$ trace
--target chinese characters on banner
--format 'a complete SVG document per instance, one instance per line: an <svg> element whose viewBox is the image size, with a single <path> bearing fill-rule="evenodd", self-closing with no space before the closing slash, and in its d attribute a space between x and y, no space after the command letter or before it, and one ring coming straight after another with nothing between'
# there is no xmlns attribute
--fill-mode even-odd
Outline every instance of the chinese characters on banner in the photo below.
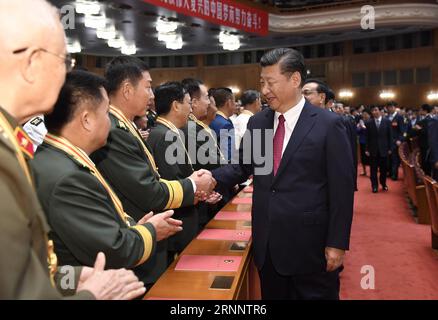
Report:
<svg viewBox="0 0 438 320"><path fill-rule="evenodd" d="M216 24L232 27L241 30L262 35L267 35L269 26L269 15L267 12L237 3L237 1L225 0L142 0L145 2L166 8L182 14L203 19Z"/></svg>

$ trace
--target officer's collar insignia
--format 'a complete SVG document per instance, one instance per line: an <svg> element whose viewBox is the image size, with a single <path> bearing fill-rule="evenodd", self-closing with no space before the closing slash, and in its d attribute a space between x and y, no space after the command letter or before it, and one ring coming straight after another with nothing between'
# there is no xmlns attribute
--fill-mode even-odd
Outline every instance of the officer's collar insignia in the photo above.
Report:
<svg viewBox="0 0 438 320"><path fill-rule="evenodd" d="M22 152L32 159L33 159L34 153L34 148L33 144L31 140L21 127L17 127L14 133L19 145Z"/></svg>

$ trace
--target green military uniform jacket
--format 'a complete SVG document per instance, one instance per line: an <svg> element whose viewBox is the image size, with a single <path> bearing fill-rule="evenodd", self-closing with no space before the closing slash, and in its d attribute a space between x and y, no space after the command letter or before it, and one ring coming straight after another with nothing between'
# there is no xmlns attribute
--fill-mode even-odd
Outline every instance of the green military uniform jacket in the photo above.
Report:
<svg viewBox="0 0 438 320"><path fill-rule="evenodd" d="M152 224L137 225L133 219L128 219L129 226L117 211L113 202L108 192L95 176L91 174L90 169L84 166L70 155L46 142L44 142L38 149L32 164L35 175L37 193L51 228L50 237L54 242L59 262L64 265L83 265L92 266L99 251L106 254L106 267L113 269L125 268L134 269L136 274L141 280L146 274L143 264L148 258L154 254L155 242L155 230Z"/></svg>
<svg viewBox="0 0 438 320"><path fill-rule="evenodd" d="M159 172L162 178L169 180L174 180L183 179L189 176L193 173L193 169L182 140L178 138L177 133L172 132L168 127L158 121L153 129L152 129L148 138L148 142L155 160L159 165ZM183 231L180 232L168 239L168 251L173 251L180 252L194 239L198 232L199 219L196 205L183 208L175 209L174 218L178 219L183 221ZM166 151L172 144L179 148L179 153L183 155L183 163L169 164L166 158ZM166 134L170 133L173 141L166 141Z"/></svg>
<svg viewBox="0 0 438 320"><path fill-rule="evenodd" d="M218 168L223 164L220 163L227 163L217 144L215 136L211 133L212 131L209 127L196 118L193 114L191 114L187 124L182 130L185 140L185 145L193 161L193 169L196 170L205 169L211 171ZM221 208L229 201L231 192L228 190L221 190L223 198L217 205L209 205L203 202L198 203L197 207L199 214L199 228L202 229ZM195 154L197 158L201 154L207 161L207 163L201 163L200 159L193 159ZM192 150L194 146L195 150Z"/></svg>
<svg viewBox="0 0 438 320"><path fill-rule="evenodd" d="M206 125L202 123L192 115L191 115L187 124L182 130L185 138L185 146L191 156L193 152L196 157L203 155L207 159L207 163L202 163L197 159L192 156L193 164L193 169L196 171L201 169L205 169L211 171L220 167L222 158L223 163L227 163L222 154L213 135L211 133L211 129ZM207 137L209 140L202 140L203 137ZM195 150L192 150L194 145Z"/></svg>
<svg viewBox="0 0 438 320"><path fill-rule="evenodd" d="M159 178L158 172L154 169L154 165L145 153L142 143L129 129L128 124L122 121L111 112L110 116L111 128L107 143L104 147L91 154L91 158L101 173L109 183L121 201L125 210L137 221L150 211L160 212L164 210L194 205L194 192L191 180L187 178L175 181L166 181ZM150 271L149 277L145 279L145 283L154 283L167 268L167 243L164 239L157 244L156 254L146 262Z"/></svg>
<svg viewBox="0 0 438 320"><path fill-rule="evenodd" d="M54 288L49 277L47 235L49 228L37 196L17 158L15 149L13 144L6 134L4 128L0 126L0 197L1 201L0 209L0 299L61 299L62 297L59 291ZM0 107L0 112L17 133L21 130L16 121ZM73 297L79 299L95 299L90 292L83 291ZM80 268L75 268L76 285L81 272ZM31 156L23 152L27 162ZM54 278L60 280L59 276Z"/></svg>

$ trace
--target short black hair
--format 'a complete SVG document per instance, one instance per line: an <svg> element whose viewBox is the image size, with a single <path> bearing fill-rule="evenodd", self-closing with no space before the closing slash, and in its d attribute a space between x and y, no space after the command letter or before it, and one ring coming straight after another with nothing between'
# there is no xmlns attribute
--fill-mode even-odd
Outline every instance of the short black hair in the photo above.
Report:
<svg viewBox="0 0 438 320"><path fill-rule="evenodd" d="M391 106L397 107L399 105L394 101L390 101L386 103L386 107L390 107Z"/></svg>
<svg viewBox="0 0 438 320"><path fill-rule="evenodd" d="M168 82L158 86L155 90L155 105L156 111L158 115L164 115L170 112L172 103L175 101L182 103L186 94L188 93L180 82Z"/></svg>
<svg viewBox="0 0 438 320"><path fill-rule="evenodd" d="M329 89L328 85L324 82L320 80L312 78L310 79L306 79L304 83L305 84L311 83L315 83L317 84L317 88L316 89L318 93L323 93L327 95Z"/></svg>
<svg viewBox="0 0 438 320"><path fill-rule="evenodd" d="M370 111L372 111L377 108L379 111L383 111L384 109L385 108L381 105L373 105L370 107Z"/></svg>
<svg viewBox="0 0 438 320"><path fill-rule="evenodd" d="M326 94L325 104L326 102L326 104L331 100L335 100L335 94L329 87L328 90Z"/></svg>
<svg viewBox="0 0 438 320"><path fill-rule="evenodd" d="M214 97L214 93L216 89L217 88L210 88L209 90L208 88L208 93L209 97Z"/></svg>
<svg viewBox="0 0 438 320"><path fill-rule="evenodd" d="M260 98L260 94L258 91L254 90L248 90L244 92L241 97L241 105L244 106L249 105L253 103L259 98Z"/></svg>
<svg viewBox="0 0 438 320"><path fill-rule="evenodd" d="M303 55L298 51L294 49L288 48L279 48L266 52L262 57L260 63L261 67L266 67L275 65L280 62L280 69L282 74L291 74L295 72L299 73L301 77L301 81L300 86L303 86L305 80L307 76L307 69L305 64Z"/></svg>
<svg viewBox="0 0 438 320"><path fill-rule="evenodd" d="M231 89L223 87L224 88L218 88L214 90L213 94L216 104L217 107L220 108L224 106L228 100L233 99L233 94Z"/></svg>
<svg viewBox="0 0 438 320"><path fill-rule="evenodd" d="M98 75L84 71L73 71L67 74L65 83L64 83L54 107L51 113L45 116L45 124L49 133L59 134L62 128L72 120L79 106L86 100L90 101L94 104L100 104L104 98L100 89L105 88L106 80Z"/></svg>
<svg viewBox="0 0 438 320"><path fill-rule="evenodd" d="M430 113L432 109L432 107L428 104L425 104L421 105L421 108L422 110L428 112L426 113Z"/></svg>
<svg viewBox="0 0 438 320"><path fill-rule="evenodd" d="M185 78L187 79L183 79L182 82L181 82L185 89L189 94L192 100L194 98L199 99L201 95L201 90L200 86L204 83L200 80L192 78Z"/></svg>
<svg viewBox="0 0 438 320"><path fill-rule="evenodd" d="M147 64L141 60L135 57L129 56L120 56L111 60L107 65L105 71L105 77L107 81L107 88L108 94L113 94L119 89L121 85L125 80L129 80L135 87L143 76L143 72L150 70Z"/></svg>

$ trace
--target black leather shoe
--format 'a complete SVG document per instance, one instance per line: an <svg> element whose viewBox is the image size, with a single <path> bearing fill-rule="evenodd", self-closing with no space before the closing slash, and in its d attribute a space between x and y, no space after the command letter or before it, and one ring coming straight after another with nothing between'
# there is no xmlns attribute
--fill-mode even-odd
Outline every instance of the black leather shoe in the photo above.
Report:
<svg viewBox="0 0 438 320"><path fill-rule="evenodd" d="M382 188L384 191L388 191L389 190L387 186L382 186Z"/></svg>
<svg viewBox="0 0 438 320"><path fill-rule="evenodd" d="M378 189L377 188L373 188L372 191L373 193L377 193L378 191Z"/></svg>

